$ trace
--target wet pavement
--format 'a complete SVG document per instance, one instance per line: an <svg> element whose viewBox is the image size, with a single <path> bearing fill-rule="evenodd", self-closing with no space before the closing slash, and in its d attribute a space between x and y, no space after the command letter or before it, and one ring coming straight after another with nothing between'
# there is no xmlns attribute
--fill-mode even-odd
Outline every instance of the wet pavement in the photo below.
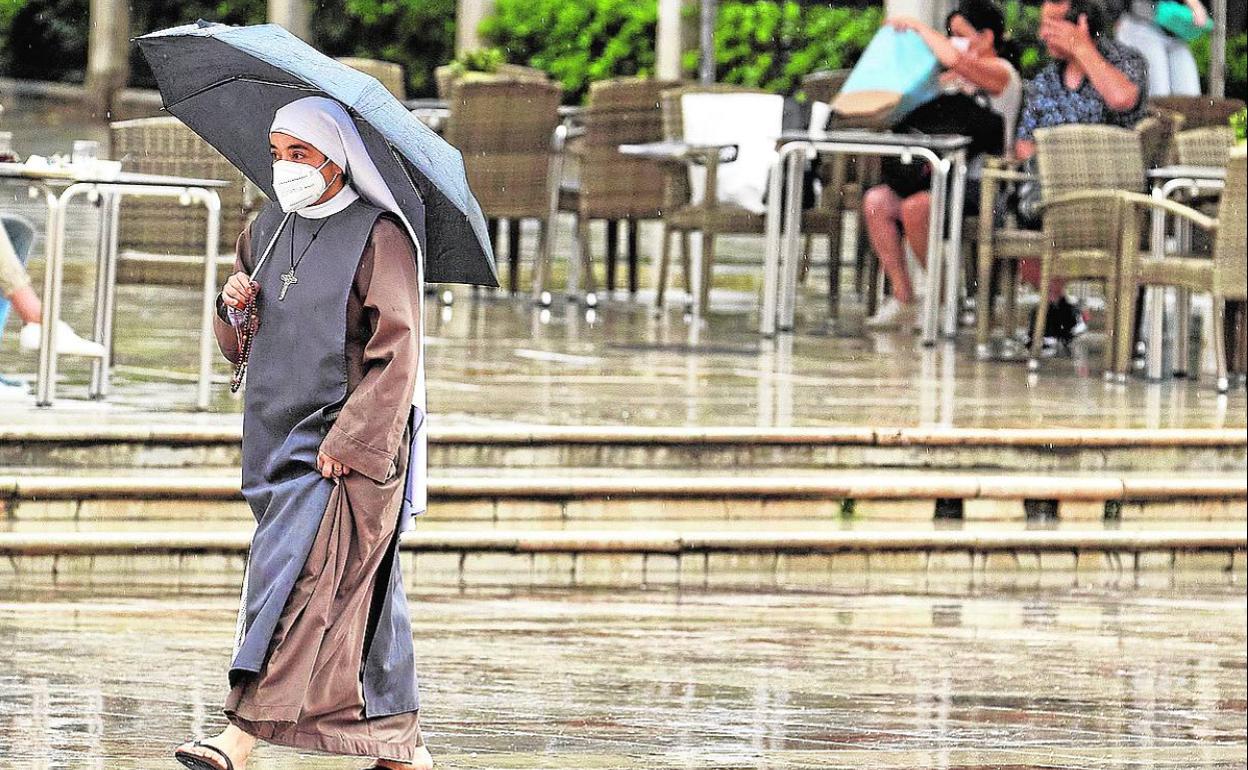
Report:
<svg viewBox="0 0 1248 770"><path fill-rule="evenodd" d="M838 593L510 592L426 593L412 596L426 735L441 768L789 770L811 768L986 770L990 768L1241 768L1245 766L1245 592L1242 579L1213 572L1131 581L1056 585L1043 589L908 576L875 578L867 590ZM172 766L168 749L186 735L217 730L237 600L233 594L175 594L158 587L84 590L0 587L0 768L140 770ZM253 759L252 770L360 767L359 760L304 756L266 746Z"/></svg>

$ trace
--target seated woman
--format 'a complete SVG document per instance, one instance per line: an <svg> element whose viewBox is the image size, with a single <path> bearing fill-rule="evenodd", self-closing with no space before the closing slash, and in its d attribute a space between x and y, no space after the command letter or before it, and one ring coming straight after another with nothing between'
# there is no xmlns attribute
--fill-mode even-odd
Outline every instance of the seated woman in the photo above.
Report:
<svg viewBox="0 0 1248 770"><path fill-rule="evenodd" d="M1114 36L1118 43L1134 48L1146 59L1148 70L1148 97L1176 95L1193 96L1201 94L1201 83L1196 61L1188 43L1164 30L1155 20L1157 2L1153 0L1112 0L1110 4L1111 15L1118 18ZM1183 0L1192 15L1192 24L1197 27L1204 27L1209 18L1207 10L1199 0Z"/></svg>
<svg viewBox="0 0 1248 770"><path fill-rule="evenodd" d="M963 115L943 115L942 123L964 123L966 129L956 132L970 134L985 108L998 116L1004 128L1002 140L1011 135L1021 100L1022 84L1016 69L1001 53L1004 47L1005 17L999 6L991 0L963 0L947 19L948 36L917 20L906 17L892 17L887 23L899 29L913 29L922 36L945 69L941 79L947 92L972 96L974 100L950 101L955 105L970 105ZM915 322L915 294L906 266L903 237L922 263L926 258L931 193L926 189L917 190L891 181L868 190L863 207L869 239L891 283L893 295L865 325L873 329L910 328ZM972 179L967 182L967 211L977 207L978 189Z"/></svg>

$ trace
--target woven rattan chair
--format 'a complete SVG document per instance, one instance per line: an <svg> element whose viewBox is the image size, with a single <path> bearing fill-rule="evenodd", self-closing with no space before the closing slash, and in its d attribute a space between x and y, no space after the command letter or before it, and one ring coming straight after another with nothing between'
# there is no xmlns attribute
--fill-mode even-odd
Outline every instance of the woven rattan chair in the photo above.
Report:
<svg viewBox="0 0 1248 770"><path fill-rule="evenodd" d="M451 91L450 107L444 137L462 152L469 183L486 216L491 219L536 219L540 221L541 240L545 241L549 228L548 183L551 161L551 137L559 123L558 108L563 94L559 86L549 81L466 78L455 81ZM511 248L510 253L509 289L514 294L519 288L519 248Z"/></svg>
<svg viewBox="0 0 1248 770"><path fill-rule="evenodd" d="M581 132L574 146L568 150L579 164L579 183L559 186L558 209L576 214L576 238L584 266L591 265L590 221L597 219L608 221L607 290L615 289L615 239L611 237L611 224L624 220L629 225L629 293L637 291L637 224L639 220L658 219L662 214L665 191L665 166L657 162L624 156L619 151L619 145L660 141L663 136L660 96L663 91L678 86L677 82L630 78L621 78L594 83L591 87L586 110L580 114ZM535 274L534 297L540 298L545 288L549 262L549 250L544 248ZM586 269L584 279L592 291L593 275ZM555 241L553 230L547 244Z"/></svg>
<svg viewBox="0 0 1248 770"><path fill-rule="evenodd" d="M1217 219L1213 219L1194 209L1174 202L1137 194L1123 196L1128 209L1124 214L1123 240L1124 255L1119 294L1119 325L1129 323L1134 316L1134 305L1142 288L1152 286L1176 287L1185 290L1212 294L1213 303L1213 337L1217 370L1217 390L1225 393L1229 386L1225 327L1226 301L1248 301L1248 185L1245 149L1242 145L1229 152L1226 185L1219 204ZM1145 213L1154 208L1161 208L1168 213L1187 219L1199 227L1212 232L1214 240L1212 259L1200 254L1184 254L1153 258L1134 246L1138 244ZM1116 347L1115 368L1120 378L1125 378L1130 362L1130 339L1124 335Z"/></svg>
<svg viewBox="0 0 1248 770"><path fill-rule="evenodd" d="M1012 185L1033 179L1021 170L1019 161L987 157L981 180L980 206L976 223L976 354L981 359L989 358L994 312L992 281L994 268L1000 267L1002 274L998 282L1003 296L1005 326L1007 339L1019 325L1017 295L1019 261L1039 257L1045 251L1048 239L1043 231L1019 228L1009 217L1005 226L996 228L996 213L1001 204L999 199ZM1158 158L1167 154L1169 150L1157 145L1168 132L1169 121L1162 115L1150 115L1139 122L1133 131L1138 139L1143 164L1146 144Z"/></svg>
<svg viewBox="0 0 1248 770"><path fill-rule="evenodd" d="M1148 103L1152 107L1171 111L1181 114L1184 120L1182 128L1186 130L1217 126L1227 126L1231 116L1245 107L1245 101L1234 98L1219 98L1203 96L1168 96L1151 98Z"/></svg>
<svg viewBox="0 0 1248 770"><path fill-rule="evenodd" d="M1174 159L1179 165L1196 166L1221 166L1225 164L1228 151L1235 145L1234 130L1228 125L1224 125L1180 131L1174 138Z"/></svg>
<svg viewBox="0 0 1248 770"><path fill-rule="evenodd" d="M700 292L693 302L694 311L703 312L708 307L717 237L726 234L765 234L765 216L735 205L718 201L713 164L708 170L703 200L697 204L692 203L691 190L685 168L668 174L665 204L663 244L656 281L655 310L660 313L664 304L668 267L671 255L671 240L674 235L680 237L684 259L688 260L688 234L701 233L701 258ZM682 100L684 96L695 94L734 94L767 93L757 90L722 84L684 87L663 91L661 98L664 136L671 141L684 139ZM839 216L835 220L825 208L803 211L802 226L804 231L823 233L835 238L840 228Z"/></svg>
<svg viewBox="0 0 1248 770"><path fill-rule="evenodd" d="M238 235L251 212L264 199L232 164L175 117L155 117L115 122L110 125L111 157L121 162L123 171L226 180L234 184L218 190L221 200L220 250L232 254ZM175 200L123 198L120 211L119 247L123 250L158 255L194 256L203 254L206 213L202 207L182 205Z"/></svg>
<svg viewBox="0 0 1248 770"><path fill-rule="evenodd" d="M475 72L462 72L454 65L443 65L436 68L434 72L436 90L438 98L445 101L450 99L452 87L455 81L464 78L472 79L489 80L502 78L516 80L527 80L546 81L550 78L545 71L530 67L507 63L503 63L493 72L489 73Z"/></svg>
<svg viewBox="0 0 1248 770"><path fill-rule="evenodd" d="M1146 183L1140 136L1136 131L1107 126L1067 125L1036 131L1037 168L1042 192L1044 248L1041 252L1039 301L1032 333L1029 369L1038 370L1048 309L1047 294L1051 281L1058 279L1101 280L1105 285L1107 339L1105 363L1106 374L1114 372L1119 317L1115 305L1120 294L1119 265L1124 242L1121 193L1141 193ZM1129 329L1121 336L1130 337Z"/></svg>
<svg viewBox="0 0 1248 770"><path fill-rule="evenodd" d="M401 101L406 98L406 84L403 66L397 63L366 58L348 57L338 57L337 61L348 66L371 76L378 80L391 94Z"/></svg>

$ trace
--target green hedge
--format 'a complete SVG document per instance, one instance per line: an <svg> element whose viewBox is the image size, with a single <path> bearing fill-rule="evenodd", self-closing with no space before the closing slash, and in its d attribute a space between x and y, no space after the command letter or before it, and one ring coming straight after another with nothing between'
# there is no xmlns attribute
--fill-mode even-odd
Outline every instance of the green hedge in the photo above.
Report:
<svg viewBox="0 0 1248 770"><path fill-rule="evenodd" d="M495 14L483 23L482 34L512 62L544 69L563 84L572 100L582 99L590 82L611 77L652 74L655 64L654 41L658 3L650 0L498 0ZM717 26L717 71L721 81L791 93L803 75L817 70L852 66L881 21L881 6L862 0L848 0L835 6L783 0L722 0ZM433 68L453 60L455 0L318 0L313 17L313 34L318 46L330 55L380 58L404 64L410 94L417 97L434 93ZM22 78L80 82L85 70L89 0L0 0L0 74ZM202 18L236 24L257 23L265 19L266 0L139 0L132 5L133 35ZM1008 22L1024 77L1031 77L1045 60L1037 38L1038 7L1013 0L1007 3ZM1248 35L1240 30L1228 43L1228 93L1242 98L1248 90ZM133 85L152 87L151 75L136 54ZM1208 71L1208 45L1205 39L1193 48L1203 75ZM684 64L692 72L699 54L690 51Z"/></svg>

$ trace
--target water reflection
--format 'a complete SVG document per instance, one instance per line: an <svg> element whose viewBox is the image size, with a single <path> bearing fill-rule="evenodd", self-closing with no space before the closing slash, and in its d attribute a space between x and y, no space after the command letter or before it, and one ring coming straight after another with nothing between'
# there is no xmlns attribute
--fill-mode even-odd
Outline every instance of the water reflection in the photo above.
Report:
<svg viewBox="0 0 1248 770"><path fill-rule="evenodd" d="M1234 765L1243 759L1245 727L1244 588L1225 576L1180 575L1176 584L1052 586L1042 591L944 583L909 574L843 593L469 592L412 597L428 739L447 768L700 768L724 770L836 767L885 768L1160 768ZM233 626L233 596L174 596L140 589L134 596L4 593L0 614L0 756L21 768L148 769L168 763L167 750L186 735L209 733L222 724L218 710ZM293 754L269 748L256 757L252 769L292 767ZM342 768L341 758L303 757L298 768Z"/></svg>

